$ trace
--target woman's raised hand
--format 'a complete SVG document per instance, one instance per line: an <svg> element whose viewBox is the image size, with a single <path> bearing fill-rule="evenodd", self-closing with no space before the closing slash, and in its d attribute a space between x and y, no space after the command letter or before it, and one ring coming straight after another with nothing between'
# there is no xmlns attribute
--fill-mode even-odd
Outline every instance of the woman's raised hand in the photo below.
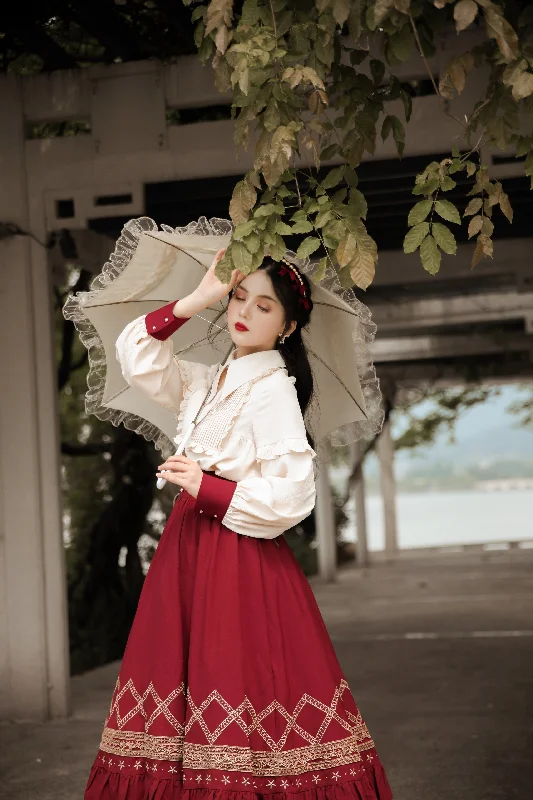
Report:
<svg viewBox="0 0 533 800"><path fill-rule="evenodd" d="M210 267L195 290L189 295L176 302L173 308L173 312L176 317L190 317L204 310L209 306L213 305L227 295L245 275L237 269L233 269L229 283L222 283L215 275L215 270L216 266L223 256L225 252L226 248L222 248L217 253Z"/></svg>
<svg viewBox="0 0 533 800"><path fill-rule="evenodd" d="M222 248L216 254L210 267L202 279L196 290L205 301L206 306L211 305L223 299L234 288L237 283L246 276L237 269L233 269L229 283L222 283L220 279L215 275L215 270L218 263L224 255L226 248Z"/></svg>

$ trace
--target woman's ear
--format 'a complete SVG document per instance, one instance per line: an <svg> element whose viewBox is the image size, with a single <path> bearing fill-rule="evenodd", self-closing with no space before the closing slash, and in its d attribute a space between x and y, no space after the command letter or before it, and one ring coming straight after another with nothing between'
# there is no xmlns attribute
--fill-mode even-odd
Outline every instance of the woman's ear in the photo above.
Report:
<svg viewBox="0 0 533 800"><path fill-rule="evenodd" d="M297 322L294 320L292 320L287 330L285 335L287 336L293 333L297 326Z"/></svg>

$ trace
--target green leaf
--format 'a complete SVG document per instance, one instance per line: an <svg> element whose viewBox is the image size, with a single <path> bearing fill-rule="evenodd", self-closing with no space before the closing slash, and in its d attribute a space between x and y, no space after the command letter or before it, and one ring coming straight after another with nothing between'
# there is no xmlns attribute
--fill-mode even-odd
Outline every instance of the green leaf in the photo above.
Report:
<svg viewBox="0 0 533 800"><path fill-rule="evenodd" d="M243 239L244 246L253 254L256 254L261 246L262 240L256 232L252 232L247 236Z"/></svg>
<svg viewBox="0 0 533 800"><path fill-rule="evenodd" d="M428 235L421 244L420 251L420 255L423 267L428 272L433 275L439 272L441 260L441 255L438 249L437 244L432 235Z"/></svg>
<svg viewBox="0 0 533 800"><path fill-rule="evenodd" d="M352 188L350 192L350 200L347 208L349 211L351 216L366 218L368 208L366 199L362 193L357 189Z"/></svg>
<svg viewBox="0 0 533 800"><path fill-rule="evenodd" d="M468 228L468 239L480 232L483 224L483 218L481 215L473 216L470 222Z"/></svg>
<svg viewBox="0 0 533 800"><path fill-rule="evenodd" d="M440 223L432 223L432 234L440 248L446 253L456 255L457 245L455 237L448 227Z"/></svg>
<svg viewBox="0 0 533 800"><path fill-rule="evenodd" d="M277 261L284 257L286 251L286 247L285 243L283 239L279 234L275 234L274 243L269 247L269 251L272 258Z"/></svg>
<svg viewBox="0 0 533 800"><path fill-rule="evenodd" d="M357 187L358 183L358 177L356 171L350 167L345 168L345 173L344 177L348 184L353 188Z"/></svg>
<svg viewBox="0 0 533 800"><path fill-rule="evenodd" d="M381 135L382 141L385 141L390 133L392 132L392 115L388 115L384 118L381 130Z"/></svg>
<svg viewBox="0 0 533 800"><path fill-rule="evenodd" d="M328 265L328 261L327 257L320 258L320 260L317 268L313 276L313 280L317 283L324 279Z"/></svg>
<svg viewBox="0 0 533 800"><path fill-rule="evenodd" d="M321 246L321 242L319 238L311 236L304 239L298 248L296 254L297 258L304 258L310 255L314 252Z"/></svg>
<svg viewBox="0 0 533 800"><path fill-rule="evenodd" d="M330 208L326 208L317 214L314 222L315 228L320 228L324 226L331 218L332 220L333 213Z"/></svg>
<svg viewBox="0 0 533 800"><path fill-rule="evenodd" d="M372 30L379 26L388 14L393 10L394 4L394 0L376 0L375 4L369 4L369 11L373 16L374 27L369 28ZM369 22L368 17L366 22Z"/></svg>
<svg viewBox="0 0 533 800"><path fill-rule="evenodd" d="M397 149L400 159L403 155L405 144L405 133L404 128L401 122L397 116L393 116L393 137L396 144Z"/></svg>
<svg viewBox="0 0 533 800"><path fill-rule="evenodd" d="M489 218L485 216L481 227L481 233L489 238L491 236L494 230L494 226L492 222Z"/></svg>
<svg viewBox="0 0 533 800"><path fill-rule="evenodd" d="M251 219L246 222L238 224L235 228L232 235L232 239L237 240L241 240L245 237L249 235L255 228L255 220Z"/></svg>
<svg viewBox="0 0 533 800"><path fill-rule="evenodd" d="M448 176L449 175L444 175L440 183L440 187L442 191L448 191L456 187L457 183Z"/></svg>
<svg viewBox="0 0 533 800"><path fill-rule="evenodd" d="M332 204L336 204L343 203L346 198L348 191L347 187L343 187L335 192L332 196L331 199Z"/></svg>
<svg viewBox="0 0 533 800"><path fill-rule="evenodd" d="M410 58L413 44L413 35L408 22L401 29L389 37L389 45L393 55L400 62L406 61Z"/></svg>
<svg viewBox="0 0 533 800"><path fill-rule="evenodd" d="M432 205L432 201L427 199L418 202L411 210L408 217L408 225L411 226L416 225L425 220L431 209Z"/></svg>
<svg viewBox="0 0 533 800"><path fill-rule="evenodd" d="M429 232L429 223L426 221L422 221L409 230L404 239L403 246L404 253L410 253L415 251L421 244Z"/></svg>
<svg viewBox="0 0 533 800"><path fill-rule="evenodd" d="M529 72L523 72L512 85L512 93L515 100L519 100L529 96L533 93L533 74Z"/></svg>
<svg viewBox="0 0 533 800"><path fill-rule="evenodd" d="M435 211L444 219L448 221L453 223L460 224L460 218L458 210L454 204L447 200L437 200L435 204Z"/></svg>
<svg viewBox="0 0 533 800"><path fill-rule="evenodd" d="M350 12L350 8L351 4L350 0L333 0L333 16L338 25L342 28L342 27L348 18Z"/></svg>
<svg viewBox="0 0 533 800"><path fill-rule="evenodd" d="M251 26L257 24L260 20L260 10L258 6L257 0L245 0L242 6L240 21L241 25Z"/></svg>
<svg viewBox="0 0 533 800"><path fill-rule="evenodd" d="M278 103L273 99L271 99L263 115L263 123L265 128L270 132L276 130L280 123L280 113Z"/></svg>
<svg viewBox="0 0 533 800"><path fill-rule="evenodd" d="M411 117L412 111L412 98L408 91L402 88L401 93L401 99L403 103L404 107L404 111L405 117L406 122L409 122Z"/></svg>
<svg viewBox="0 0 533 800"><path fill-rule="evenodd" d="M323 149L320 153L320 160L326 160L330 159L335 156L338 152L339 145L336 142Z"/></svg>
<svg viewBox="0 0 533 800"><path fill-rule="evenodd" d="M292 235L293 231L292 227L282 221L278 221L275 226L275 232L284 235Z"/></svg>
<svg viewBox="0 0 533 800"><path fill-rule="evenodd" d="M422 183L415 185L412 191L412 194L417 195L426 195L431 194L436 191L439 187L439 178L434 177Z"/></svg>
<svg viewBox="0 0 533 800"><path fill-rule="evenodd" d="M481 198L473 198L468 204L465 210L463 215L464 217L469 216L476 214L480 210L482 206L482 202Z"/></svg>
<svg viewBox="0 0 533 800"><path fill-rule="evenodd" d="M234 268L246 274L247 275L252 263L252 255L242 242L237 241L232 244L231 255Z"/></svg>
<svg viewBox="0 0 533 800"><path fill-rule="evenodd" d="M518 36L510 24L503 16L502 9L491 2L484 0L481 4L484 10L487 34L489 37L495 39L505 61L510 62L518 57L519 50L519 45Z"/></svg>
<svg viewBox="0 0 533 800"><path fill-rule="evenodd" d="M272 203L268 203L259 206L255 211L254 216L255 218L269 216L277 211L276 206Z"/></svg>
<svg viewBox="0 0 533 800"><path fill-rule="evenodd" d="M508 196L505 192L501 191L500 196L499 204L502 212L506 217L511 224L513 220L513 210L509 200Z"/></svg>
<svg viewBox="0 0 533 800"><path fill-rule="evenodd" d="M321 182L322 189L328 189L333 187L337 185L343 178L345 167L342 165L331 170Z"/></svg>
<svg viewBox="0 0 533 800"><path fill-rule="evenodd" d="M346 225L341 219L333 219L327 223L323 231L323 238L327 237L335 242L331 246L336 248L346 233Z"/></svg>

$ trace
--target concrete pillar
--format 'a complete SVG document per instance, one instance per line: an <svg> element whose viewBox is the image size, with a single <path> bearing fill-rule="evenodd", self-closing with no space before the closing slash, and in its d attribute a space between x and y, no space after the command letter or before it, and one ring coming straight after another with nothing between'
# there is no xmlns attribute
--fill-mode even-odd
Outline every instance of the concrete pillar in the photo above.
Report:
<svg viewBox="0 0 533 800"><path fill-rule="evenodd" d="M66 715L69 710L69 672L66 593L59 477L59 444L51 289L44 248L24 236L15 236L0 241L0 422L0 719L44 719ZM2 168L0 187L0 220L44 236L44 211L41 198L41 219L36 231L29 216L25 156L24 125L20 84L16 77L9 75L0 77L0 100L3 110L0 132L0 157Z"/></svg>
<svg viewBox="0 0 533 800"><path fill-rule="evenodd" d="M318 445L317 452L318 469L316 480L317 496L315 510L317 547L318 569L320 577L327 581L334 581L336 577L336 538L335 521L328 467L327 451L323 445Z"/></svg>
<svg viewBox="0 0 533 800"><path fill-rule="evenodd" d="M356 552L357 566L362 567L368 564L367 530L364 477L362 465L358 477L354 486L354 492L356 523ZM362 453L362 448L360 442L358 441L350 444L350 454L352 467L361 460Z"/></svg>
<svg viewBox="0 0 533 800"><path fill-rule="evenodd" d="M393 557L398 549L396 502L396 488L394 470L394 446L391 434L390 417L385 423L378 439L377 447L380 469L381 488L383 501L385 537L385 553Z"/></svg>

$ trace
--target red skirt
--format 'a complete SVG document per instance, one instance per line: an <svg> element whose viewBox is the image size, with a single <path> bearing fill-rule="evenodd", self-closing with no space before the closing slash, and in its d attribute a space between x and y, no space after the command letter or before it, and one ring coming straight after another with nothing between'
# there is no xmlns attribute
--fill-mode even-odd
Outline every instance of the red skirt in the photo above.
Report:
<svg viewBox="0 0 533 800"><path fill-rule="evenodd" d="M285 539L260 539L238 534L195 510L195 498L182 490L169 517L146 578L129 637L98 752L88 779L84 800L241 800L270 795L276 800L289 796L295 800L389 800L393 796L374 744L348 687L309 583Z"/></svg>

